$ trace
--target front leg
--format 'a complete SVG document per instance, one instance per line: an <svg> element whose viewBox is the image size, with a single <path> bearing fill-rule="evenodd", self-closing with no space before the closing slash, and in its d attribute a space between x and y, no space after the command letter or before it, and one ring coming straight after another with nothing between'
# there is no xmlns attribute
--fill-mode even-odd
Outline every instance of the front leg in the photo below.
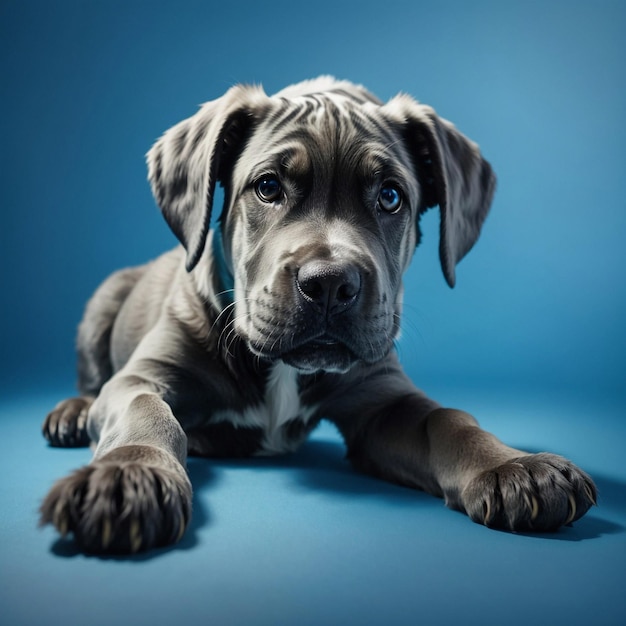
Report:
<svg viewBox="0 0 626 626"><path fill-rule="evenodd" d="M90 438L98 442L92 463L54 484L41 506L41 524L52 523L63 536L71 532L81 549L94 553L129 553L175 542L182 537L191 515L191 486L184 467L187 443L186 436L167 403L162 398L162 392L156 385L137 374L140 363L123 370L106 384L89 411L88 426Z"/></svg>
<svg viewBox="0 0 626 626"><path fill-rule="evenodd" d="M495 437L480 428L472 416L462 411L431 407L422 396L410 395L376 412L369 418L351 425L348 421L339 426L346 437L349 458L357 468L393 481L427 491L443 498L449 507L466 512L474 521L491 527L517 531L549 531L577 520L596 502L596 488L590 477L566 459L553 454L529 454L506 446Z"/></svg>

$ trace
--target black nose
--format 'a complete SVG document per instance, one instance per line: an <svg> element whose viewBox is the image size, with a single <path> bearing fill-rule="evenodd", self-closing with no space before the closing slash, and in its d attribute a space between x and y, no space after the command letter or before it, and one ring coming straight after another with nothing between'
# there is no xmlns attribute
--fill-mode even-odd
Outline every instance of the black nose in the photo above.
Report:
<svg viewBox="0 0 626 626"><path fill-rule="evenodd" d="M297 286L302 297L309 303L330 314L341 312L354 304L358 297L361 289L361 274L358 268L351 264L345 263L322 261L311 261L299 268L296 278Z"/></svg>

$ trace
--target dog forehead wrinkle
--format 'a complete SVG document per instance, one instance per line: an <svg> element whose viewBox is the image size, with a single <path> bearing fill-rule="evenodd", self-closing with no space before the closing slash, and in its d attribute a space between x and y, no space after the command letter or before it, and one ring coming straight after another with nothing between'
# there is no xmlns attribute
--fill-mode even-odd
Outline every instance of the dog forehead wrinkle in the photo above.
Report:
<svg viewBox="0 0 626 626"><path fill-rule="evenodd" d="M280 158L281 169L290 175L296 177L304 175L311 170L311 160L306 147L301 144L294 144L290 150L283 152Z"/></svg>
<svg viewBox="0 0 626 626"><path fill-rule="evenodd" d="M264 174L280 173L290 178L298 179L307 174L311 168L311 159L308 148L301 142L295 140L288 144L269 149L261 142L251 143L245 158L241 160L242 171L249 172L249 178L254 181Z"/></svg>
<svg viewBox="0 0 626 626"><path fill-rule="evenodd" d="M370 103L366 106L352 101L342 96L316 94L296 98L292 103L292 109L278 123L273 115L260 124L244 152L241 161L245 171L253 170L258 174L262 174L261 168L267 168L273 162L300 170L314 169L328 175L333 167L343 164L351 171L366 169L370 172L398 159L398 152L395 148L402 140L383 116L377 113L378 107ZM367 162L368 155L378 155L379 162L369 166ZM291 149L295 150L293 155L286 153Z"/></svg>

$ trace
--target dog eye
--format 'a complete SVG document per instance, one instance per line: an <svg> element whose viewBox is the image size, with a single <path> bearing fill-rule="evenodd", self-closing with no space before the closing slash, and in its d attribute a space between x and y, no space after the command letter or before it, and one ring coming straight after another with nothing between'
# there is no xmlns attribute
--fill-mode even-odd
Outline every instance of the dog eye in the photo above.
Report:
<svg viewBox="0 0 626 626"><path fill-rule="evenodd" d="M380 190L378 198L378 203L381 209L389 213L393 213L398 211L402 202L402 197L401 193L395 185L391 184L385 184Z"/></svg>
<svg viewBox="0 0 626 626"><path fill-rule="evenodd" d="M274 177L270 176L266 176L257 181L255 185L255 189L258 196L263 202L269 203L277 201L282 196L282 187L279 181Z"/></svg>

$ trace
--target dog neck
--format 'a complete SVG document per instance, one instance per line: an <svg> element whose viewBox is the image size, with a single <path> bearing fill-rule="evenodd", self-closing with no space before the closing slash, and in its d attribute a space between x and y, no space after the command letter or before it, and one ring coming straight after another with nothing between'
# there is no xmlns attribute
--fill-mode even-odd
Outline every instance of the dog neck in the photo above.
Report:
<svg viewBox="0 0 626 626"><path fill-rule="evenodd" d="M234 278L226 262L224 251L221 228L219 226L213 229L212 242L212 248L213 264L216 272L218 284L217 286L216 295L220 303L222 308L225 308L234 302Z"/></svg>

